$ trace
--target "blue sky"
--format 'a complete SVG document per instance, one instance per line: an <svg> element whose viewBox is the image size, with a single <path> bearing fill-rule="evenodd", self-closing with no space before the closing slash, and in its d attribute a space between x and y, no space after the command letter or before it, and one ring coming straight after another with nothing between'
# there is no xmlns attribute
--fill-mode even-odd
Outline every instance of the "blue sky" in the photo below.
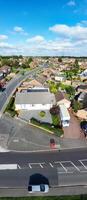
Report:
<svg viewBox="0 0 87 200"><path fill-rule="evenodd" d="M78 56L82 55L87 56L87 0L43 0L45 1L39 0L0 0L0 54L3 55L23 54L24 55L74 55Z"/></svg>

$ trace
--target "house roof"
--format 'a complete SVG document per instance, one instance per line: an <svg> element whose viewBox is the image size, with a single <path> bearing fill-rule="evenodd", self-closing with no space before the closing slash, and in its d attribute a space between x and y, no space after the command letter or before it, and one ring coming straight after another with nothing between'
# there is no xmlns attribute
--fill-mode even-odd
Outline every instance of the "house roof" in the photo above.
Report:
<svg viewBox="0 0 87 200"><path fill-rule="evenodd" d="M53 104L53 106L56 102L55 97L55 95L49 92L38 92L26 93L28 92L20 93L18 92L16 93L15 104Z"/></svg>
<svg viewBox="0 0 87 200"><path fill-rule="evenodd" d="M79 117L79 118L87 120L87 108L85 109L78 110L77 114L76 112L77 117Z"/></svg>
<svg viewBox="0 0 87 200"><path fill-rule="evenodd" d="M76 88L78 89L82 89L83 90L87 89L87 84L83 85L80 85Z"/></svg>
<svg viewBox="0 0 87 200"><path fill-rule="evenodd" d="M42 84L38 81L35 79L31 80L31 81L26 84L28 84L32 86L42 86Z"/></svg>
<svg viewBox="0 0 87 200"><path fill-rule="evenodd" d="M46 82L47 78L42 75L41 75L36 78L38 82L39 81L42 85L43 84Z"/></svg>
<svg viewBox="0 0 87 200"><path fill-rule="evenodd" d="M59 92L56 93L55 96L57 102L61 101L61 100L65 99L69 101L65 93L59 91Z"/></svg>

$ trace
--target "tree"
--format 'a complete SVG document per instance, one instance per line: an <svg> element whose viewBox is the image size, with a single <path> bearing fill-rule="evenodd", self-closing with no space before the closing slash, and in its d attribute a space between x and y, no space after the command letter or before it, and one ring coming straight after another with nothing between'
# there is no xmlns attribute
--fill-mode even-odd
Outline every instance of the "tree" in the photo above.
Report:
<svg viewBox="0 0 87 200"><path fill-rule="evenodd" d="M72 81L73 75L73 71L69 70L71 71L65 71L65 75L67 79Z"/></svg>
<svg viewBox="0 0 87 200"><path fill-rule="evenodd" d="M23 59L23 56L21 55L19 55L19 59Z"/></svg>
<svg viewBox="0 0 87 200"><path fill-rule="evenodd" d="M53 82L54 81L50 81L48 82L49 84L50 92L55 94L55 92L56 94L60 85Z"/></svg>
<svg viewBox="0 0 87 200"><path fill-rule="evenodd" d="M62 58L60 56L58 59L58 62L62 63L60 62L62 62Z"/></svg>
<svg viewBox="0 0 87 200"><path fill-rule="evenodd" d="M52 121L54 126L59 126L60 124L60 117L57 115L52 115Z"/></svg>
<svg viewBox="0 0 87 200"><path fill-rule="evenodd" d="M11 65L11 60L5 58L4 57L1 61L2 66L7 65Z"/></svg>
<svg viewBox="0 0 87 200"><path fill-rule="evenodd" d="M66 86L65 89L67 93L67 95L68 93L71 99L74 95L75 97L75 91L74 87L70 86Z"/></svg>
<svg viewBox="0 0 87 200"><path fill-rule="evenodd" d="M77 59L75 59L74 68L78 70L77 71L79 70L79 64Z"/></svg>
<svg viewBox="0 0 87 200"><path fill-rule="evenodd" d="M42 116L42 118L45 117L46 114L45 111L41 111L39 114L41 118Z"/></svg>
<svg viewBox="0 0 87 200"><path fill-rule="evenodd" d="M30 57L27 62L29 64L33 61L32 57Z"/></svg>
<svg viewBox="0 0 87 200"><path fill-rule="evenodd" d="M59 111L59 106L56 105L54 106L50 109L50 113L53 115L59 114L60 109Z"/></svg>
<svg viewBox="0 0 87 200"><path fill-rule="evenodd" d="M74 99L71 104L72 108L73 108L74 112L76 112L81 109L82 109L82 104Z"/></svg>

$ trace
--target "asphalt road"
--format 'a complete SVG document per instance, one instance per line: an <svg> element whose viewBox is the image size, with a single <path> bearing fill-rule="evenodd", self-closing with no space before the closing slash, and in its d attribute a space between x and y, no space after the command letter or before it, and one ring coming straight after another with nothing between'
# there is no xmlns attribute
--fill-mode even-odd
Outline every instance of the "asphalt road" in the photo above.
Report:
<svg viewBox="0 0 87 200"><path fill-rule="evenodd" d="M31 153L15 153L11 152L7 153L0 153L0 188L5 187L10 188L20 188L22 187L27 190L30 179L30 177L34 176L33 179L33 183L31 184L39 184L44 181L50 185L50 188L57 188L57 187L81 185L86 186L87 184L87 150L80 150L74 151L75 150L67 152L68 151L55 152ZM17 164L17 168L13 169L3 169L3 168L2 164L6 166L13 164L13 165ZM42 178L38 177L38 175L43 177ZM31 180L32 182L32 177ZM40 181L42 182L37 182Z"/></svg>
<svg viewBox="0 0 87 200"><path fill-rule="evenodd" d="M2 113L5 106L6 102L10 96L12 93L13 95L13 91L14 92L16 88L21 82L22 81L28 77L30 76L28 75L34 75L37 71L41 69L41 67L37 67L39 68L34 69L31 71L27 72L23 75L18 74L15 78L10 81L6 87L6 88L2 94L0 96L0 112Z"/></svg>

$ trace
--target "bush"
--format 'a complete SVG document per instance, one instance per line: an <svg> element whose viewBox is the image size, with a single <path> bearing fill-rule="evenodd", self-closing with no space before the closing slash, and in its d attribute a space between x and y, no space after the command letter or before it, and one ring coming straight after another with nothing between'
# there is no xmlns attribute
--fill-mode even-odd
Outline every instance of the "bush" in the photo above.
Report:
<svg viewBox="0 0 87 200"><path fill-rule="evenodd" d="M14 101L15 101L14 97L12 97L9 102L6 108L5 112L7 112L12 116L10 117L14 117L17 113L15 110L15 106Z"/></svg>
<svg viewBox="0 0 87 200"><path fill-rule="evenodd" d="M50 109L50 113L53 115L59 114L59 106L54 106Z"/></svg>
<svg viewBox="0 0 87 200"><path fill-rule="evenodd" d="M48 81L50 92L55 94L55 92L56 94L59 88L60 84L56 83L55 83L52 81Z"/></svg>
<svg viewBox="0 0 87 200"><path fill-rule="evenodd" d="M58 115L52 115L52 121L54 126L59 126L60 124L60 119Z"/></svg>
<svg viewBox="0 0 87 200"><path fill-rule="evenodd" d="M43 111L42 110L39 114L41 118L42 117L43 118L44 117L46 113Z"/></svg>
<svg viewBox="0 0 87 200"><path fill-rule="evenodd" d="M79 102L75 100L73 100L71 104L72 107L75 113L79 110L82 109L82 104Z"/></svg>

